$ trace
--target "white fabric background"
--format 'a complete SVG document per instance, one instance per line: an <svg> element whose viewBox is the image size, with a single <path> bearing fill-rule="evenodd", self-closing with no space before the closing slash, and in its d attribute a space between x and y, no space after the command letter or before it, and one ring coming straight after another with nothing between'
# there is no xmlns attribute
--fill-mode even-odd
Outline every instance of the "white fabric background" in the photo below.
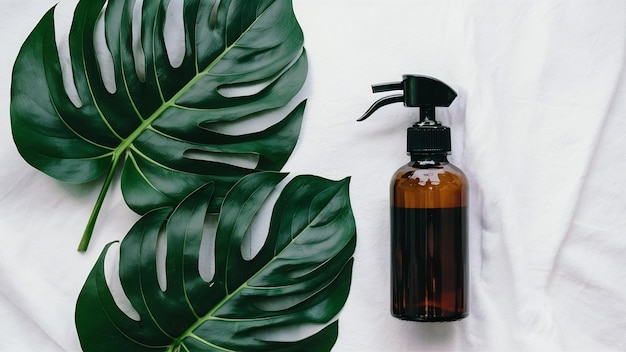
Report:
<svg viewBox="0 0 626 352"><path fill-rule="evenodd" d="M478 350L483 351L626 350L626 160L623 152L626 146L626 2L622 0L588 1L532 1L292 0L305 34L311 69L304 92L309 98L299 145L284 170L296 174L310 173L337 180L351 175L351 199L359 230L351 295L340 317L340 334L335 351L403 351ZM107 242L121 238L138 218L124 205L117 180L105 202L88 252L82 255L75 250L99 189L99 183L83 186L66 185L48 177L23 162L12 141L9 118L10 71L21 44L45 11L56 3L52 0L1 0L0 5L0 37L3 43L0 58L0 198L0 351L80 351L73 320L75 300L99 252ZM454 131L451 161L463 169L471 180L470 223L470 317L460 322L441 324L418 324L393 319L389 313L389 248L388 190L390 176L408 160L405 154L405 132L417 113L399 105L386 107L364 123L354 121L377 98L370 91L370 84L398 80L403 73L427 74L441 79L456 88L460 98L437 116Z"/></svg>

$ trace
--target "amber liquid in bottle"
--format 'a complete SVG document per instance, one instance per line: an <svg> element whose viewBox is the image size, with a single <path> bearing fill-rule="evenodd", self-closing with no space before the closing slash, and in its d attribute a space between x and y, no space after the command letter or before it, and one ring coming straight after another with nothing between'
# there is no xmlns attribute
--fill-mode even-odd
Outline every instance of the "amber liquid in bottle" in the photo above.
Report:
<svg viewBox="0 0 626 352"><path fill-rule="evenodd" d="M431 154L412 154L412 161L396 172L391 185L391 276L392 315L400 319L429 322L458 320L467 316L467 212L466 208L467 194L467 181L462 171L448 162L445 153Z"/></svg>

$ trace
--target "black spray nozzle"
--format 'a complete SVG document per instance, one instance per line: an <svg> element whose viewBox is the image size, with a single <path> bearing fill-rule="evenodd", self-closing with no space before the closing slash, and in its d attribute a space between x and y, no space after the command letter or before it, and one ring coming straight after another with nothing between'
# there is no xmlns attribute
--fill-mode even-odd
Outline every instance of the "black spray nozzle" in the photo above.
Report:
<svg viewBox="0 0 626 352"><path fill-rule="evenodd" d="M404 93L390 96L384 97L375 102L357 121L363 121L373 114L377 109L388 104L401 102L408 107L420 107L420 122L435 121L435 107L448 107L453 102L457 95L455 91L440 80L426 76L404 75L402 81L382 84L372 85L372 90L374 93L400 90Z"/></svg>

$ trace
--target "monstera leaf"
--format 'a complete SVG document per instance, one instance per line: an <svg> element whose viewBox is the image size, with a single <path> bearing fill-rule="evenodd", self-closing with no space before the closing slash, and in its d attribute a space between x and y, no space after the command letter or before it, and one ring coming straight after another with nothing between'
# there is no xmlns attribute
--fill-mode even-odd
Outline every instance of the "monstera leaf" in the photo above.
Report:
<svg viewBox="0 0 626 352"><path fill-rule="evenodd" d="M120 244L119 273L123 290L139 319L132 319L117 306L106 281L104 261L110 245L104 250L88 278L79 296L76 309L76 326L84 351L283 351L329 350L337 338L337 322L330 323L344 304L349 292L356 237L355 225L349 201L347 180L336 182L312 176L298 176L286 185L276 201L265 241L255 256L243 259L242 244L249 231L258 231L252 220L285 174L263 172L243 177L228 194L223 204L214 236L205 236L215 243L210 254L215 267L212 279L205 281L200 274L200 252L208 205L214 189L212 183L202 187L186 198L172 213L170 208L157 209L142 217ZM275 329L298 326L303 324L322 324L319 329L300 340L278 341L265 337ZM165 260L165 289L161 289L157 272L158 260ZM157 256L157 238L161 232L166 239L165 259Z"/></svg>
<svg viewBox="0 0 626 352"><path fill-rule="evenodd" d="M208 182L214 182L215 188L210 210L215 212L228 190L243 176L261 170L280 170L293 150L299 133L305 102L284 109L303 85L308 70L302 32L293 13L291 0L180 0L185 49L180 50L180 62L173 63L174 51L165 34L171 8L168 0L143 1L140 22L134 14L136 0L82 0L77 5L69 35L70 62L73 81L64 84L61 64L55 39L54 8L46 14L25 42L14 65L11 96L11 119L14 141L25 160L36 168L57 179L73 183L84 183L104 176L103 186L79 249L85 250L97 216L118 164L123 164L121 187L127 204L135 211L142 214L157 207L174 205L195 189ZM267 126L241 134L233 134L227 126L237 123L246 125L264 118L268 113L279 113ZM78 96L67 93L66 86L74 87Z"/></svg>

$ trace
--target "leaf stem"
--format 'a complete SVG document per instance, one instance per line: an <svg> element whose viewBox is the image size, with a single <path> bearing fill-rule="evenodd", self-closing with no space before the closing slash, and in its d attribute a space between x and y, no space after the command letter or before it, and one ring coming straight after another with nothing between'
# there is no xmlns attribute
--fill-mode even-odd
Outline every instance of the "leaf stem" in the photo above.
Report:
<svg viewBox="0 0 626 352"><path fill-rule="evenodd" d="M114 154L112 163L109 170L90 217L78 247L77 250L84 253L87 249L92 236L96 221L102 207L106 195L114 177L117 166L120 159L119 154Z"/></svg>

